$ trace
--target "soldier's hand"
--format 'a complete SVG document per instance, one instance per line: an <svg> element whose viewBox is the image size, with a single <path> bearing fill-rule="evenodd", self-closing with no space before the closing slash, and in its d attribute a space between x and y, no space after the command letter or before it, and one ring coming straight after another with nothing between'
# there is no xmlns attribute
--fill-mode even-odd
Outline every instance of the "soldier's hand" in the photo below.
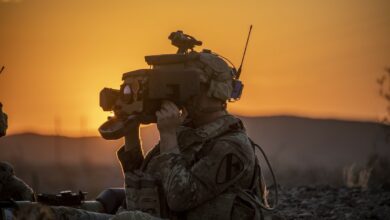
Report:
<svg viewBox="0 0 390 220"><path fill-rule="evenodd" d="M179 109L173 102L169 101L163 101L162 105L160 110L156 112L157 120L157 126L159 130L160 134L167 134L176 133L176 131L177 127L181 125L186 117L187 117L187 112L184 108L181 112Z"/></svg>
<svg viewBox="0 0 390 220"><path fill-rule="evenodd" d="M178 147L177 141L176 132L177 127L181 125L187 116L187 112L184 108L181 112L175 104L169 101L163 101L162 105L160 110L156 112L157 122L157 126L160 133L160 148L161 152L168 151L177 147Z"/></svg>

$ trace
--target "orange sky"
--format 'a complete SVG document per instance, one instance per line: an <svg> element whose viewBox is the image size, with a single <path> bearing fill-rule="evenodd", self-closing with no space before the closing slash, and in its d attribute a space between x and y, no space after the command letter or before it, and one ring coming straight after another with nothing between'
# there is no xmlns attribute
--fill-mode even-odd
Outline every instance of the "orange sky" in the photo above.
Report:
<svg viewBox="0 0 390 220"><path fill-rule="evenodd" d="M312 1L304 0L198 1L166 0L162 1L142 0L0 0L0 66L7 66L0 76L0 100L10 117L9 133L28 131L51 134L55 132L55 120L60 134L73 136L84 135L97 135L97 128L108 115L98 107L98 93L104 87L118 87L121 82L121 74L127 71L148 66L144 62L144 55L176 52L167 39L170 32L180 29L203 41L203 47L211 49L229 58L238 65L240 60L249 24L254 26L242 77L246 87L241 101L229 106L232 113L244 115L271 115L284 114L326 118L341 118L359 120L377 120L385 111L384 102L378 97L375 79L384 72L383 68L390 65L390 0L334 0Z"/></svg>

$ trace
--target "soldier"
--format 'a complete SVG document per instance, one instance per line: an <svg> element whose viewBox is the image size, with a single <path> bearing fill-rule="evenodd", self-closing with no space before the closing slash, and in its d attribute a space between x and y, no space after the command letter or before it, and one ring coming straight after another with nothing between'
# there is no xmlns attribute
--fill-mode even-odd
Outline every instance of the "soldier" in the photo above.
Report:
<svg viewBox="0 0 390 220"><path fill-rule="evenodd" d="M262 198L256 197L255 193L260 191L258 183L258 166L252 145L245 132L242 122L227 112L226 105L232 91L232 69L219 57L213 54L205 52L200 54L200 59L186 64L192 67L196 66L202 73L201 93L190 100L182 111L171 101L164 101L160 110L156 112L158 129L160 134L160 142L144 158L139 138L138 127L129 132L126 138L126 145L118 151L118 156L125 174L126 196L126 210L140 210L155 216L172 219L260 219L260 210L255 201ZM117 217L113 219L123 219Z"/></svg>
<svg viewBox="0 0 390 220"><path fill-rule="evenodd" d="M33 192L31 188L27 184L17 177L15 175L12 165L4 161L0 161L0 201L8 199L32 201L33 197ZM0 137L4 136L8 127L7 121L8 117L2 110L3 105L0 102Z"/></svg>

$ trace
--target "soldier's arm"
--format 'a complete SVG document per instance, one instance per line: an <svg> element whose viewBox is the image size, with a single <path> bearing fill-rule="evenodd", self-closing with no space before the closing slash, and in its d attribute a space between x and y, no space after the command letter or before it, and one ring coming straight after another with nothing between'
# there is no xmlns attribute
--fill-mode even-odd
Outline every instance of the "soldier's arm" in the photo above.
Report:
<svg viewBox="0 0 390 220"><path fill-rule="evenodd" d="M139 133L139 127L137 127L132 130L128 132L128 133L125 137L125 145L120 148L117 152L117 156L121 164L123 172L133 171L134 170L139 169L144 159L144 156L142 150L140 138Z"/></svg>
<svg viewBox="0 0 390 220"><path fill-rule="evenodd" d="M252 174L252 168L254 164L254 155L250 153L248 146L243 146L236 142L230 141L222 140L216 142L211 151L204 157L195 163L191 165L187 163L180 153L168 153L160 155L158 159L161 163L161 173L163 184L167 199L168 205L173 211L184 211L195 207L215 197L232 185L241 180L244 176Z"/></svg>

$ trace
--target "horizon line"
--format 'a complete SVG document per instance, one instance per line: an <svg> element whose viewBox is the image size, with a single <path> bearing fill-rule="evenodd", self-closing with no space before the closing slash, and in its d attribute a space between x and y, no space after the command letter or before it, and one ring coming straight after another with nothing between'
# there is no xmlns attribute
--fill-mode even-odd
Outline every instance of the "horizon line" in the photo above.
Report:
<svg viewBox="0 0 390 220"><path fill-rule="evenodd" d="M327 121L325 120L334 121L353 122L362 123L366 123L383 124L382 122L378 120L362 119L351 118L329 117L321 117L305 116L288 114L268 115L248 115L232 114L235 116L242 118L254 119L257 118L280 118L284 117L291 118L298 118L312 120L318 120ZM5 136L11 136L27 134L46 136L60 137L69 138L88 138L101 137L98 133L97 127L95 133L97 134L93 135L86 135L82 136L78 135L60 134L48 133L44 132L40 132L32 130L24 130L10 133ZM153 124L143 125L142 124L140 128L145 127L153 126L154 122Z"/></svg>

